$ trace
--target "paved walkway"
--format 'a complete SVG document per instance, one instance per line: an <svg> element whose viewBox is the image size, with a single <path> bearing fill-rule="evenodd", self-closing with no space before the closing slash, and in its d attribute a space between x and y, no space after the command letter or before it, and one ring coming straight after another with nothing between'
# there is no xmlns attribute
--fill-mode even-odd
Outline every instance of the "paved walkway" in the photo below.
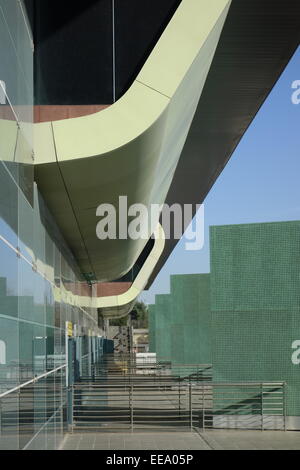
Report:
<svg viewBox="0 0 300 470"><path fill-rule="evenodd" d="M208 430L203 434L202 434L206 441L212 449L217 450L300 450L300 432L294 431L250 431L242 430L244 431L234 430Z"/></svg>
<svg viewBox="0 0 300 470"><path fill-rule="evenodd" d="M105 433L101 432L95 433L88 432L82 433L77 432L66 436L62 450L213 450L300 450L300 432L263 431L213 430L209 430L200 435L195 432L164 432L158 433L147 432L125 433L117 432Z"/></svg>
<svg viewBox="0 0 300 470"><path fill-rule="evenodd" d="M166 432L156 433L150 432L144 433L140 432L134 433L115 433L111 432L103 433L89 433L91 432L81 433L77 432L73 434L68 434L63 446L62 450L179 450L210 450L209 446L197 433L187 432Z"/></svg>

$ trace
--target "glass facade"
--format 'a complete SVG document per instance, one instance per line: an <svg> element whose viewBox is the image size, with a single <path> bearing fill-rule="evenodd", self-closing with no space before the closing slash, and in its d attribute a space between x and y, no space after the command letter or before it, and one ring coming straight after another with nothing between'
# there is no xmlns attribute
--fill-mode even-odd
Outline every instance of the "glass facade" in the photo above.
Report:
<svg viewBox="0 0 300 470"><path fill-rule="evenodd" d="M99 334L96 309L84 309L75 304L74 296L92 294L92 290L82 279L75 262L65 243L34 182L33 157L33 49L29 24L22 3L16 0L0 0L0 76L3 100L0 105L0 449L57 449L67 428L66 354L66 321L71 322L81 343L93 344L92 337Z"/></svg>

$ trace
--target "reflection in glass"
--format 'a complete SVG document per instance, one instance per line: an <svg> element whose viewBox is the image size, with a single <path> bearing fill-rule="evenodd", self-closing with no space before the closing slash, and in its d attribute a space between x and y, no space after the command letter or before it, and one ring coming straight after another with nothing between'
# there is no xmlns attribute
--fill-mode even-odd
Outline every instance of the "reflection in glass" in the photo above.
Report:
<svg viewBox="0 0 300 470"><path fill-rule="evenodd" d="M19 219L18 228L18 236L19 238L18 245L21 252L26 259L31 262L35 261L34 250L34 245L33 216L33 209L24 196L22 192L19 189L18 196L18 215Z"/></svg>
<svg viewBox="0 0 300 470"><path fill-rule="evenodd" d="M10 243L15 247L17 246L18 242L18 190L16 185L12 178L11 178L4 165L0 161L0 234Z"/></svg>
<svg viewBox="0 0 300 470"><path fill-rule="evenodd" d="M5 240L0 239L0 394L22 384L17 392L12 392L0 400L0 418L2 425L0 440L0 449L53 449L59 446L67 429L67 412L66 369L62 369L25 386L30 380L65 364L66 352L65 323L67 319L87 330L93 326L82 310L54 299L54 284L59 288L63 278L64 287L74 293L76 284L80 286L74 261L53 219L34 184L33 171L33 54L29 32L18 0L0 0L0 48L1 80L6 83L4 99L0 105L0 234ZM15 250L20 250L21 256L17 255Z"/></svg>

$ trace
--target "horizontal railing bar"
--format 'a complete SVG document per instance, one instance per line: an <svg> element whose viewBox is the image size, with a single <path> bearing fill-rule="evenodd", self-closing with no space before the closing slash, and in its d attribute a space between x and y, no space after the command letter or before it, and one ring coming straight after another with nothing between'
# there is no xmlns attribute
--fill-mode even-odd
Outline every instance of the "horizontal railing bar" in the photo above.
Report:
<svg viewBox="0 0 300 470"><path fill-rule="evenodd" d="M25 387L30 384L35 383L41 379L42 379L54 373L59 370L67 367L66 363L65 365L59 367L41 375L34 378L29 381L19 385L19 386L16 387L1 394L0 395L0 399L20 389Z"/></svg>
<svg viewBox="0 0 300 470"><path fill-rule="evenodd" d="M163 420L165 421L161 424L167 423L170 423L181 422L181 420ZM80 421L81 424L89 424L87 423L95 424L96 421ZM155 420L147 420L147 423L151 423L156 422ZM110 421L111 425L112 424L116 423L114 421ZM183 422L188 422L188 420L183 420ZM105 422L106 421L103 421L103 425ZM99 423L101 424L100 421Z"/></svg>
<svg viewBox="0 0 300 470"><path fill-rule="evenodd" d="M123 423L121 423L117 426L111 426L113 427L109 428L108 425L109 424L113 425L114 423L105 423L94 426L90 425L91 426L84 426L90 422L85 423L85 422L81 424L76 423L76 428L79 429L97 429L101 428L108 429L114 429L114 430L119 429L130 429L130 423L124 423L124 426L120 425ZM91 424L93 424L92 422Z"/></svg>
<svg viewBox="0 0 300 470"><path fill-rule="evenodd" d="M158 418L159 420L170 421L175 421L179 420L180 421L184 421L190 418L188 414L186 416L182 416L176 415L167 417L162 415L160 416L154 417L150 415L136 416L134 416L134 420L146 420L153 422L157 422ZM100 420L103 421L107 419L111 419L115 417L111 415L93 416L89 414L86 415L74 416L73 418L78 421L83 421L85 417L86 418L90 420L90 419L94 421ZM115 416L116 420L122 419L129 419L131 414L127 414L129 415ZM151 420L149 419L147 418L151 418Z"/></svg>
<svg viewBox="0 0 300 470"><path fill-rule="evenodd" d="M267 382L269 383L263 382L235 382L225 383L217 382L213 382L209 385L213 385L219 387L223 386L226 387L239 386L243 387L246 386L262 386L260 385L267 386L282 386L286 383L284 382Z"/></svg>
<svg viewBox="0 0 300 470"><path fill-rule="evenodd" d="M264 383L229 383L225 384L223 383L207 382L200 385L196 383L195 384L191 382L192 386L201 390L205 387L214 387L219 388L224 387L225 389L235 387L244 388L261 387ZM95 387L104 386L106 384L100 385L92 383L88 384L82 384L78 383L73 385L76 387L87 386ZM158 383L156 385L159 386L164 384L169 385L169 383L164 376L159 379L161 380L157 380ZM267 386L272 387L283 387L285 383L274 383ZM264 390L263 392L264 394L273 393L279 393L280 389L276 390ZM54 370L43 375L48 375L54 372ZM143 375L142 380L145 380L145 377ZM62 366L57 369L65 367L66 366ZM153 380L154 384L155 384L156 380ZM173 379L178 379L178 376ZM121 383L119 386L122 387ZM43 377L42 375L38 377ZM166 382L163 381L166 380ZM182 383L179 384L182 385Z"/></svg>
<svg viewBox="0 0 300 470"><path fill-rule="evenodd" d="M115 416L110 414L104 415L100 415L82 414L80 415L74 415L73 418L79 420L80 420L86 417L87 418L96 420L98 419L102 419L111 418ZM130 413L126 413L128 414L119 415L119 414L114 417L117 419L129 419L130 417Z"/></svg>

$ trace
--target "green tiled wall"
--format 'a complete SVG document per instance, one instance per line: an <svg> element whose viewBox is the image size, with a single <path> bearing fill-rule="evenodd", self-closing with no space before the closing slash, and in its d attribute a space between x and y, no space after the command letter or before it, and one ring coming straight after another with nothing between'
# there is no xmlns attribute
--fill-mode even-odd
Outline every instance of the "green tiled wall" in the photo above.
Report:
<svg viewBox="0 0 300 470"><path fill-rule="evenodd" d="M171 294L156 295L156 299L155 306L150 306L150 321L149 330L151 351L156 351L159 359L166 359L178 364L211 364L211 356L210 319L209 300L210 296L209 289L209 274L194 274L190 275L175 275L171 276Z"/></svg>
<svg viewBox="0 0 300 470"><path fill-rule="evenodd" d="M176 357L177 350L177 361L180 363L191 364L195 363L210 364L211 360L210 299L210 274L190 274L188 275L177 275L171 276L171 290L174 318L173 322L175 328L173 328L172 341L173 348L172 355Z"/></svg>
<svg viewBox="0 0 300 470"><path fill-rule="evenodd" d="M215 381L233 382L238 381L287 381L287 415L300 415L300 365L293 364L291 358L293 351L292 342L300 338L300 222L287 222L211 227L210 232L211 244L211 300L213 335L213 376Z"/></svg>
<svg viewBox="0 0 300 470"><path fill-rule="evenodd" d="M170 329L172 322L172 313L171 296L167 294L156 295L155 313L156 323L156 350L158 358L164 360L169 360L171 353L171 338Z"/></svg>
<svg viewBox="0 0 300 470"><path fill-rule="evenodd" d="M274 381L287 381L287 415L300 416L300 364L292 364L292 343L296 340L300 340L300 221L210 227L211 274L175 275L171 277L171 293L167 295L157 295L155 306L151 306L150 325L150 339L152 350L157 352L159 358L168 358L177 363L213 363L213 380L217 382Z"/></svg>
<svg viewBox="0 0 300 470"><path fill-rule="evenodd" d="M149 337L149 352L156 352L156 332L155 313L155 304L154 306L153 304L148 306L148 317Z"/></svg>

